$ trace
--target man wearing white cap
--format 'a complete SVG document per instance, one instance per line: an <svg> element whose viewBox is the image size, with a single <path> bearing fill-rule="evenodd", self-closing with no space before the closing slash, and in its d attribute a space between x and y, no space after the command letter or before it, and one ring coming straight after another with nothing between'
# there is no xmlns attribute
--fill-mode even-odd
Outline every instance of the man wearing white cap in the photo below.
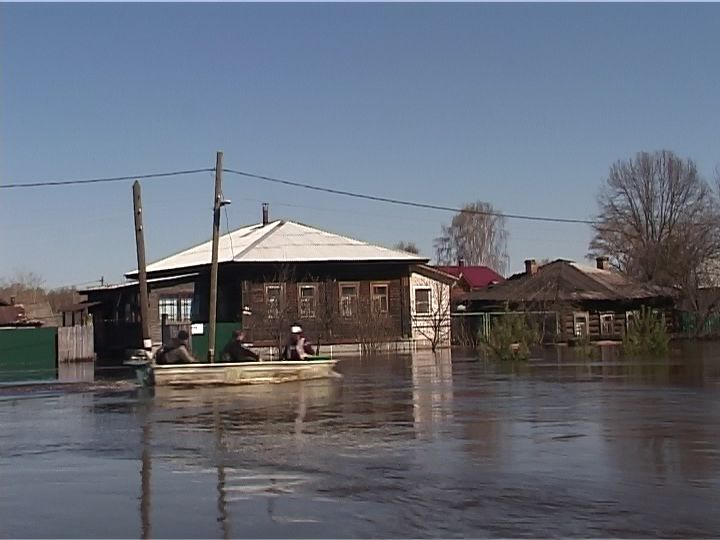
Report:
<svg viewBox="0 0 720 540"><path fill-rule="evenodd" d="M314 355L314 351L308 340L304 336L302 329L299 325L296 324L291 327L291 333L283 350L282 359L299 361L304 359L309 355Z"/></svg>

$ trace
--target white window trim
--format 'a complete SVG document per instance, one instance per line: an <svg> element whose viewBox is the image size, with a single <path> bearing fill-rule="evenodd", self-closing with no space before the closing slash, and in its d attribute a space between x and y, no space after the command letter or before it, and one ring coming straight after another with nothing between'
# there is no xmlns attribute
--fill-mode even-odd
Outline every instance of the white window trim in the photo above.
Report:
<svg viewBox="0 0 720 540"><path fill-rule="evenodd" d="M357 317L358 313L360 297L360 282L338 282L338 293L339 311L342 317L346 319L351 319ZM355 291L354 297L355 299L355 304L353 307L353 313L350 315L345 315L343 312L343 293L342 291L343 287L353 287Z"/></svg>
<svg viewBox="0 0 720 540"><path fill-rule="evenodd" d="M415 314L428 316L432 314L433 310L433 298L432 287L425 285L421 285L413 287L413 310ZM417 310L417 291L419 290L428 291L428 310L421 312Z"/></svg>
<svg viewBox="0 0 720 540"><path fill-rule="evenodd" d="M298 299L298 316L303 319L313 319L317 318L318 296L319 288L317 283L298 283L297 287ZM302 315L302 289L313 289L313 311L311 315Z"/></svg>
<svg viewBox="0 0 720 540"><path fill-rule="evenodd" d="M374 288L380 286L385 287L386 292L385 296L386 302L385 310L380 309L379 313L384 314L389 314L389 282L370 282L370 294L371 306L374 310L375 300L376 296L374 292ZM382 297L379 294L378 297Z"/></svg>
<svg viewBox="0 0 720 540"><path fill-rule="evenodd" d="M601 336L611 336L615 334L615 314L616 313L612 312L599 313L600 333ZM608 317L610 318L611 327L610 332L604 332L603 328L604 322L604 318Z"/></svg>
<svg viewBox="0 0 720 540"><path fill-rule="evenodd" d="M581 312L573 312L573 335L576 337L582 337L582 334L578 334L578 320L585 321L586 331L585 337L590 335L590 323L589 312L585 311Z"/></svg>
<svg viewBox="0 0 720 540"><path fill-rule="evenodd" d="M279 313L285 300L285 283L264 283L264 297L267 314L268 319L275 319L279 317ZM270 305L268 299L268 290L277 288L280 292L277 309L278 309L278 313L275 313L270 310Z"/></svg>

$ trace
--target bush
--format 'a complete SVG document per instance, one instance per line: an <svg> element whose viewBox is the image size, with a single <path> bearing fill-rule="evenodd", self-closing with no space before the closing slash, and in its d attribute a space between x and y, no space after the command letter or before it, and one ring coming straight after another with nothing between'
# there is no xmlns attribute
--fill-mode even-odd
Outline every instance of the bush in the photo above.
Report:
<svg viewBox="0 0 720 540"><path fill-rule="evenodd" d="M666 354L669 349L669 339L664 316L656 313L652 310L643 306L623 338L623 350L626 355L634 357L651 355L658 356Z"/></svg>
<svg viewBox="0 0 720 540"><path fill-rule="evenodd" d="M537 329L530 325L523 314L507 314L496 319L492 324L488 335L479 337L480 345L489 355L498 360L527 360L530 355L530 346L538 342L539 336Z"/></svg>

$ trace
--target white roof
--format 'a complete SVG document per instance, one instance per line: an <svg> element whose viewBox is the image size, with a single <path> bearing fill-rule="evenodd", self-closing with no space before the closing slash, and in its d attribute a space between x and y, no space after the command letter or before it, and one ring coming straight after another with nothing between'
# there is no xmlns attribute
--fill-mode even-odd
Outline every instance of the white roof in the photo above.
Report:
<svg viewBox="0 0 720 540"><path fill-rule="evenodd" d="M221 236L219 240L218 262L279 263L334 261L401 261L409 263L423 263L429 259L410 253L386 248L321 230L297 222L280 220L271 222L267 225L257 224L241 228ZM211 264L212 241L207 242L147 265L147 272L168 271ZM136 269L126 275L137 274Z"/></svg>

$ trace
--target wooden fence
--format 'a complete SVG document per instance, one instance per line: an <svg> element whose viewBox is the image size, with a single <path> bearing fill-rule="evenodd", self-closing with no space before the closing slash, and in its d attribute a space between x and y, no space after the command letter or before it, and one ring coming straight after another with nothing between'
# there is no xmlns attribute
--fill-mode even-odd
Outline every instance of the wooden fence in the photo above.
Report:
<svg viewBox="0 0 720 540"><path fill-rule="evenodd" d="M93 324L88 324L81 326L58 327L58 361L63 362L82 361L95 360Z"/></svg>

